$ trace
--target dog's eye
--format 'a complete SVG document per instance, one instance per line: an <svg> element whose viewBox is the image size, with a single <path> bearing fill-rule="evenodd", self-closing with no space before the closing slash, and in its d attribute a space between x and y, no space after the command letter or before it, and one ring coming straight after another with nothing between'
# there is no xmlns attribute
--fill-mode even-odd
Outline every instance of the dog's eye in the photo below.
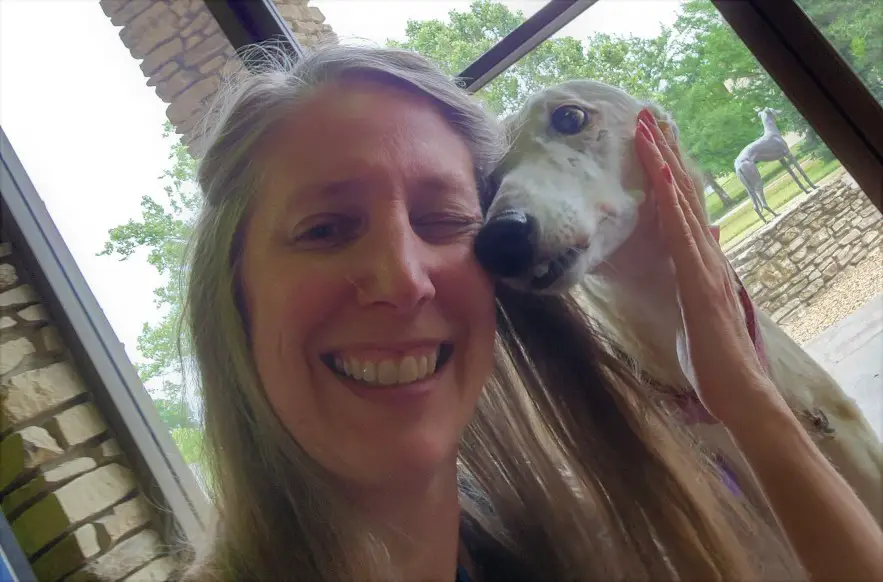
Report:
<svg viewBox="0 0 883 582"><path fill-rule="evenodd" d="M551 118L551 124L554 129L560 133L567 135L573 135L578 133L583 130L588 123L590 118L587 111L577 106L571 105L562 105L553 111Z"/></svg>

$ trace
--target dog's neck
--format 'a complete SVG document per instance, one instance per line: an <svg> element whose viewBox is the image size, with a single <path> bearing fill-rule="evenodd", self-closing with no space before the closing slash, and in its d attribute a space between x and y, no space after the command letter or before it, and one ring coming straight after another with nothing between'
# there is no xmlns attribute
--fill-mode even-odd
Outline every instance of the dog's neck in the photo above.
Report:
<svg viewBox="0 0 883 582"><path fill-rule="evenodd" d="M677 356L677 337L683 326L677 295L676 279L671 258L653 217L641 217L633 235L590 277L592 290L602 295L608 314L603 314L625 349L658 381L681 386L685 381Z"/></svg>
<svg viewBox="0 0 883 582"><path fill-rule="evenodd" d="M768 114L762 117L762 122L764 129L764 134L769 135L780 134L776 124L774 117Z"/></svg>

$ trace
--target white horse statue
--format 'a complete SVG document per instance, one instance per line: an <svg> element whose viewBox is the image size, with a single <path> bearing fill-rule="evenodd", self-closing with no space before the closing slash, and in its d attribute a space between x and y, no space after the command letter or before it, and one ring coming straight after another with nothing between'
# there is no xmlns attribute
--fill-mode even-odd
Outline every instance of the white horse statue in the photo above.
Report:
<svg viewBox="0 0 883 582"><path fill-rule="evenodd" d="M761 211L765 209L777 216L767 203L763 189L763 179L757 167L758 162L778 160L805 193L809 193L809 189L804 186L795 174L792 168L796 168L809 185L810 190L816 187L802 168L779 131L774 118L782 112L771 108L767 107L758 112L764 128L763 135L743 148L735 160L734 165L736 175L745 188L757 214L764 222L768 222Z"/></svg>

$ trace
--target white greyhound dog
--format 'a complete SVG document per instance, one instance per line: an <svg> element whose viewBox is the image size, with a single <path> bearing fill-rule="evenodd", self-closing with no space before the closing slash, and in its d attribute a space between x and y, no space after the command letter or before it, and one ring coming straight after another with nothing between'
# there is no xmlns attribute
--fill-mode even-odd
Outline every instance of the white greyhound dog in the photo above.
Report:
<svg viewBox="0 0 883 582"><path fill-rule="evenodd" d="M638 366L666 402L693 405L680 407L691 431L729 467L747 498L769 516L769 509L755 479L725 428L704 411L693 388L672 262L658 228L653 204L643 204L645 179L634 148L636 121L641 107L648 106L656 118L668 124L677 140L677 127L667 114L655 105L641 102L619 89L596 82L579 79L539 92L505 122L511 139L510 150L495 173L497 190L487 212L487 221L474 242L478 260L506 286L531 293L576 293L591 314L613 338L619 353ZM883 448L858 408L832 378L764 313L755 310L733 271L749 328L772 380L820 448L878 520L883 524ZM703 182L692 172L697 186Z"/></svg>

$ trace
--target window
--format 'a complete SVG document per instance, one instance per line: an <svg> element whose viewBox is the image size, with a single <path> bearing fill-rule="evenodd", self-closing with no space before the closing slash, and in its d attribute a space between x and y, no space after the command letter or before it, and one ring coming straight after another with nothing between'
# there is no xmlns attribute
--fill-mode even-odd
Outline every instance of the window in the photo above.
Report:
<svg viewBox="0 0 883 582"><path fill-rule="evenodd" d="M204 481L199 462L201 442L198 396L181 369L177 343L181 298L179 267L193 216L202 201L194 182L195 161L202 152L201 121L218 88L221 76L242 66L225 32L202 0L167 2L33 2L13 0L4 3L0 52L3 81L0 85L0 123L40 194L49 213L155 405L156 410L198 480ZM439 41L431 19L447 20L452 9L470 9L467 2L413 2L405 12L398 1L369 5L360 1L306 2L302 0L274 0L276 13L305 48L342 37L349 42L398 43L416 47ZM509 14L496 30L476 32L484 38L461 39L457 57L441 65L453 74L540 8L541 2L511 2L525 13ZM77 66L59 66L59 54L63 56ZM32 33L40 29L42 41L34 46ZM23 60L19 47L32 46Z"/></svg>
<svg viewBox="0 0 883 582"><path fill-rule="evenodd" d="M591 78L621 87L637 97L656 101L672 113L679 126L683 145L706 179L706 203L711 219L721 228L721 244L757 303L815 358L824 364L859 403L879 434L883 435L883 403L873 385L883 368L865 363L858 373L854 364L838 363L845 357L835 346L849 327L838 322L864 320L879 304L883 278L883 255L880 250L881 215L834 156L708 0L629 2L601 0L476 93L501 115L509 114L535 90L572 79ZM734 173L734 162L745 147L766 134L760 113L767 107L777 111L766 123L783 137L800 166L787 169L774 157L755 154L766 200L774 213L762 209L763 218L754 210L745 186ZM879 26L866 34L868 45L881 41ZM837 31L843 22L836 19L822 32Z"/></svg>

